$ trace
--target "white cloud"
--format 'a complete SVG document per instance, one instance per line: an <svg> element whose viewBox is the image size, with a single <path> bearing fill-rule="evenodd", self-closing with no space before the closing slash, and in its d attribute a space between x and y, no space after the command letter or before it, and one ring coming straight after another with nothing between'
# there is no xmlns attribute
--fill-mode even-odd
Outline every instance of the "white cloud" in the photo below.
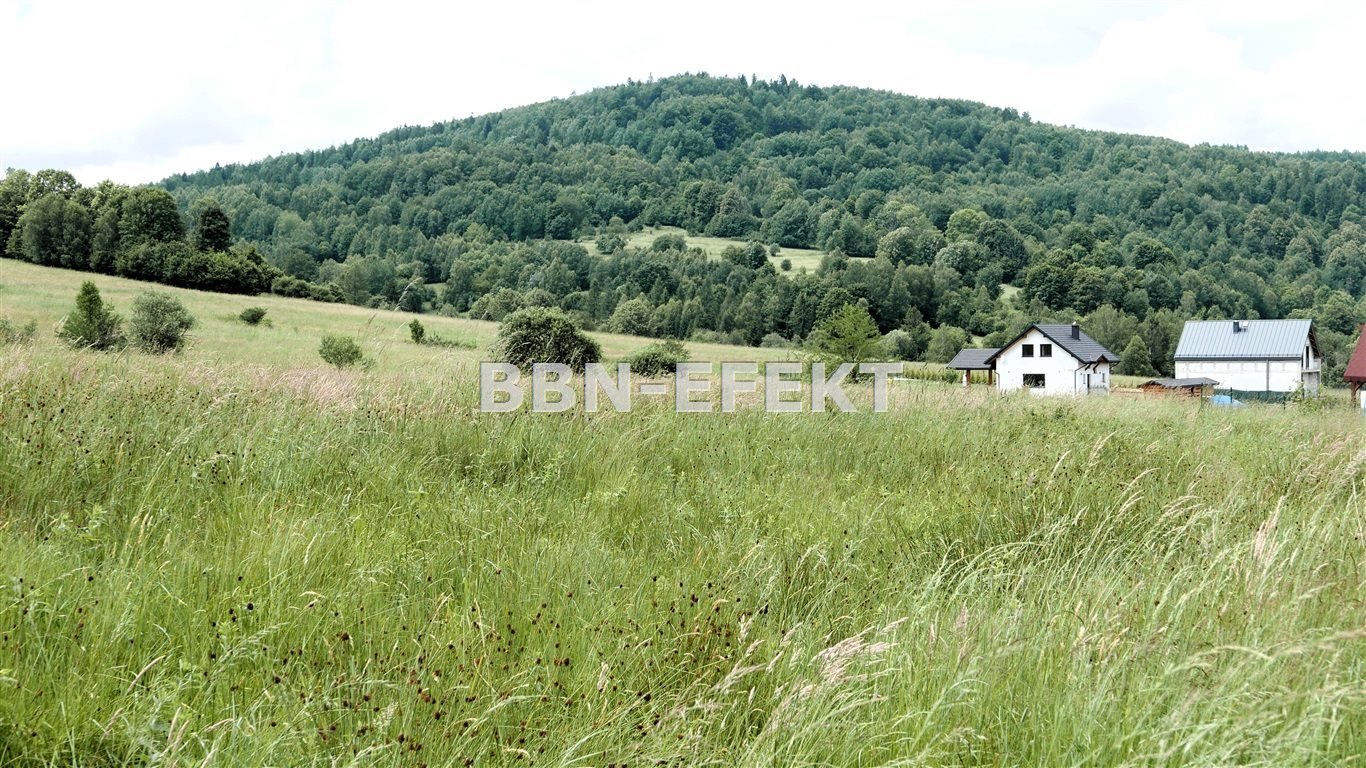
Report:
<svg viewBox="0 0 1366 768"><path fill-rule="evenodd" d="M168 2L46 4L0 0L0 66L8 73L7 116L0 124L0 166L67 167L89 184L108 176L127 183L153 181L173 173L339 143L396 127L488 112L625 81L689 71L795 77L805 83L868 86L924 96L964 98L1020 109L1048 122L1271 150L1366 149L1366 105L1349 92L1366 11L1354 4L1106 3L1073 2L917 4L750 4L713 0L668 7L626 2L456 4L248 0L231 6Z"/></svg>

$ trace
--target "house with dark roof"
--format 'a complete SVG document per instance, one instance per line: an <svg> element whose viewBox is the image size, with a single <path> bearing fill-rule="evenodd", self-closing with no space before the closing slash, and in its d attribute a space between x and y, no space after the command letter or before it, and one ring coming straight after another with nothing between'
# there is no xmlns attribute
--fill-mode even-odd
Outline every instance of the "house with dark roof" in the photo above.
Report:
<svg viewBox="0 0 1366 768"><path fill-rule="evenodd" d="M1366 396L1363 396L1362 388L1366 381L1366 325L1362 325L1360 331L1360 337L1344 372L1344 380L1348 383L1351 394L1351 401L1354 406L1366 407Z"/></svg>
<svg viewBox="0 0 1366 768"><path fill-rule="evenodd" d="M1291 319L1287 320L1246 320L1190 321L1185 323L1174 357L1176 378L1210 378L1219 382L1219 388L1248 392L1273 392L1290 393L1300 389L1309 394L1317 394L1320 385L1321 359L1311 319Z"/></svg>
<svg viewBox="0 0 1366 768"><path fill-rule="evenodd" d="M1111 381L1111 366L1118 358L1073 324L1032 324L1013 340L998 349L978 349L962 350L946 367L963 371L965 386L973 370L985 370L1001 392L1024 390L1041 395L1108 394Z"/></svg>

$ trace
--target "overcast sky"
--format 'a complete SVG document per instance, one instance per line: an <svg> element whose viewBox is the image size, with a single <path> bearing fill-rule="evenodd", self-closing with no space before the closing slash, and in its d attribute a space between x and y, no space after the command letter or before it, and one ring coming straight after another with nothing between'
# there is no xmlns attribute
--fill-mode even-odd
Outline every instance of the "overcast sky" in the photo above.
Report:
<svg viewBox="0 0 1366 768"><path fill-rule="evenodd" d="M1236 144L1259 150L1366 149L1366 101L1359 92L1366 3L1292 3L909 2L640 2L326 2L269 0L229 3L0 0L0 70L5 73L4 113L0 120L0 167L65 168L89 185L105 178L127 183L153 182L174 173L340 143L397 127L476 115L623 82L686 72L795 78L804 84L865 86L915 95L964 98L1017 109L1049 123L1163 136L1189 143Z"/></svg>

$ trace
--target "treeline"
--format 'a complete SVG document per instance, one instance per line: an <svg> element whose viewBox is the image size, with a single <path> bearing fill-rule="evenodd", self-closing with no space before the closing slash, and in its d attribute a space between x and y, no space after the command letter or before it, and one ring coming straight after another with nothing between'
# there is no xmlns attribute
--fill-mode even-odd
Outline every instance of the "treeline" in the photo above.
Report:
<svg viewBox="0 0 1366 768"><path fill-rule="evenodd" d="M187 228L175 199L166 190L154 187L129 187L105 181L94 187L82 187L68 171L46 170L33 173L11 169L0 183L0 240L7 256L39 264L109 274L191 288L222 292L252 294L268 291L281 272L264 261L255 245L248 244L233 246L230 219L213 199L197 200L190 213L194 226Z"/></svg>
<svg viewBox="0 0 1366 768"><path fill-rule="evenodd" d="M237 250L188 252L262 254L275 292L416 311L437 310L495 317L514 305L556 303L591 326L686 338L700 334L750 344L801 341L827 309L852 296L908 354L936 358L953 343L991 343L1031 320L1081 318L1111 330L1092 333L1118 353L1139 336L1158 368L1170 366L1170 347L1183 319L1313 317L1331 365L1366 315L1366 155L1342 153L1274 154L1043 125L1016 110L852 88L804 86L795 82L685 75L652 82L635 82L482 117L402 129L337 147L169 178L162 184L193 222L210 196L231 220ZM118 252L141 247L136 218L113 249L98 237L99 228L123 234L123 211L108 212L99 188L72 191L33 217L59 221L73 203L89 212L91 269L118 269ZM671 239L634 249L624 246L631 234L657 225L750 242L716 262ZM776 248L819 248L831 256L811 274L777 274L759 254ZM27 224L8 237L12 253L47 259L64 250L25 245ZM27 205L53 194L33 178ZM568 241L596 238L592 252ZM132 270L141 263L130 251L122 262Z"/></svg>
<svg viewBox="0 0 1366 768"><path fill-rule="evenodd" d="M992 306L1003 283L1023 291L1023 300L1048 312L1085 316L1107 305L1140 323L1164 309L1182 317L1313 317L1333 332L1350 333L1363 316L1361 300L1366 287L1366 156L1342 153L1274 154L1043 125L1018 112L963 101L917 98L857 88L804 86L784 78L773 81L686 75L653 82L635 82L491 115L393 131L338 147L174 177L163 182L184 208L212 193L233 218L238 237L258 246L281 271L305 283L350 282L340 288L347 302L431 302L415 286L461 278L492 245L598 236L615 227L679 226L688 231L788 247L816 248L847 257L885 257L892 270L915 267L956 273L920 312L935 328L948 323L979 337L1002 331L1002 315ZM728 310L709 303L707 312L723 319ZM869 264L859 269L885 275L889 267Z"/></svg>
<svg viewBox="0 0 1366 768"><path fill-rule="evenodd" d="M593 253L579 244L557 241L467 243L454 262L434 310L495 321L527 306L556 306L567 310L584 327L637 335L763 346L791 346L809 338L816 327L848 303L865 308L884 337L886 351L902 359L945 362L977 335L984 345L1002 344L1033 321L1081 319L1095 336L1118 352L1136 335L1144 339L1159 370L1171 371L1171 357L1184 317L1175 309L1152 310L1139 319L1106 303L1083 315L1070 310L1053 310L1018 293L1004 295L1001 285L973 285L955 268L943 263L896 262L884 255L867 259L828 254L816 271L785 274L773 266L772 250L757 242L728 248L720 259L710 258L676 233L657 236L648 247L622 247L606 255Z"/></svg>

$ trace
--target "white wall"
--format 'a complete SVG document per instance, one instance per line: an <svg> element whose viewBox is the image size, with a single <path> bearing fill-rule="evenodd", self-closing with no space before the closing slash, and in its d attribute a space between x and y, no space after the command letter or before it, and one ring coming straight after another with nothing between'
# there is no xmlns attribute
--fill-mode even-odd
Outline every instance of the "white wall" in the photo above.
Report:
<svg viewBox="0 0 1366 768"><path fill-rule="evenodd" d="M1302 360L1242 361L1205 360L1201 361L1175 361L1175 378L1207 377L1220 383L1216 387L1253 391L1293 392L1305 381L1306 390L1317 392L1317 375L1307 376L1302 369Z"/></svg>
<svg viewBox="0 0 1366 768"><path fill-rule="evenodd" d="M995 360L999 391L1010 392L1024 388L1023 380L1024 374L1044 374L1046 386L1029 390L1032 394L1045 395L1071 395L1087 393L1087 373L1091 375L1091 388L1108 391L1110 383L1110 367L1107 362L1077 371L1081 363L1060 346L1035 329L1031 329L1026 335L1010 347L1001 352ZM1039 347L1043 344L1053 345L1052 357L1039 357ZM1024 344L1033 344L1035 357L1027 358L1020 355Z"/></svg>

